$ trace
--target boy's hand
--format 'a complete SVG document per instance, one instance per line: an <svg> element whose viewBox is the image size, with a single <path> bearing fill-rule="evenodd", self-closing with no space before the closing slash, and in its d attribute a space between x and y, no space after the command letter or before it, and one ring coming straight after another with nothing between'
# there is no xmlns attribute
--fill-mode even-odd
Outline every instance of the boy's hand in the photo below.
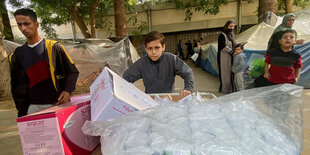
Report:
<svg viewBox="0 0 310 155"><path fill-rule="evenodd" d="M70 96L69 92L65 91L62 91L62 92L59 97L58 100L57 106L58 105L63 104L68 102L70 98Z"/></svg>
<svg viewBox="0 0 310 155"><path fill-rule="evenodd" d="M304 40L302 39L298 40L297 40L295 44L299 45L297 44L303 44L304 42Z"/></svg>
<svg viewBox="0 0 310 155"><path fill-rule="evenodd" d="M265 72L264 74L264 78L268 79L272 76L268 73L270 72Z"/></svg>
<svg viewBox="0 0 310 155"><path fill-rule="evenodd" d="M182 96L186 96L192 93L190 92L192 91L185 90L181 90L180 95Z"/></svg>
<svg viewBox="0 0 310 155"><path fill-rule="evenodd" d="M295 77L295 81L294 84L298 83L299 78L297 77Z"/></svg>

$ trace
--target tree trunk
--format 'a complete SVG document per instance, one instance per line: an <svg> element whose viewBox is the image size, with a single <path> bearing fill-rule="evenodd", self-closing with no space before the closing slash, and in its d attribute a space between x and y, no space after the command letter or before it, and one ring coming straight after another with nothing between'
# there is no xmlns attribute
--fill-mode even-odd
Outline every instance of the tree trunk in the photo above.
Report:
<svg viewBox="0 0 310 155"><path fill-rule="evenodd" d="M127 31L126 18L125 7L124 0L114 0L114 8L115 16L114 14L115 23L116 39L118 41L122 39L123 38L128 35Z"/></svg>
<svg viewBox="0 0 310 155"><path fill-rule="evenodd" d="M77 24L77 25L81 31L84 37L86 38L90 38L90 35L87 27L83 20L81 18L76 8L70 12L71 15L73 19Z"/></svg>
<svg viewBox="0 0 310 155"><path fill-rule="evenodd" d="M90 12L90 20L91 34L91 38L96 38L95 21L96 9L98 4L98 0L93 0L92 7L91 5Z"/></svg>
<svg viewBox="0 0 310 155"><path fill-rule="evenodd" d="M85 23L81 17L78 11L76 6L77 4L76 5L77 1L75 0L73 1L73 5L72 8L67 8L67 9L69 12L71 16L76 23L79 28L81 31L85 39L86 38L90 38L90 36L91 36Z"/></svg>
<svg viewBox="0 0 310 155"><path fill-rule="evenodd" d="M4 37L5 35L5 39L9 40L13 40L14 39L13 36L11 27L9 19L8 14L5 3L5 0L2 0L0 5L0 10L3 10L1 11L0 12L1 14L0 15L2 20L0 20L1 23L0 30L2 33Z"/></svg>
<svg viewBox="0 0 310 155"><path fill-rule="evenodd" d="M259 22L263 21L265 18L265 16L264 16L267 11L270 11L274 13L277 13L278 9L277 11L278 7L277 0L259 0L259 7L258 12Z"/></svg>
<svg viewBox="0 0 310 155"><path fill-rule="evenodd" d="M127 27L126 23L127 23L126 19L126 15L125 8L124 0L114 0L114 15L115 25L116 37L116 41L119 41L128 35L127 31ZM126 54L126 61L128 66L129 66L133 63L132 62L131 56L129 43L129 39L127 36L124 41L126 49L125 48Z"/></svg>
<svg viewBox="0 0 310 155"><path fill-rule="evenodd" d="M2 41L2 39L0 39L0 87L0 98L5 97L11 96L10 85L10 75L9 66L7 58L7 54L4 48ZM0 37L2 37L1 34Z"/></svg>
<svg viewBox="0 0 310 155"><path fill-rule="evenodd" d="M286 15L288 13L292 13L293 11L293 4L294 0L284 0L285 5L285 9Z"/></svg>

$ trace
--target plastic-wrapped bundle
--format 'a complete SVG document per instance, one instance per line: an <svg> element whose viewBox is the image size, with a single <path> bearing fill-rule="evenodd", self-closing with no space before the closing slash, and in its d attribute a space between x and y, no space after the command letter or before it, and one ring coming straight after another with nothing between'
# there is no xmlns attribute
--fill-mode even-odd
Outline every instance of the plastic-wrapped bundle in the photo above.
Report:
<svg viewBox="0 0 310 155"><path fill-rule="evenodd" d="M286 84L247 90L227 95L222 97L201 102L195 99L189 102L175 103L168 103L164 102L155 108L142 111L133 112L123 116L118 119L101 122L88 122L84 125L83 130L85 134L96 136L101 135L101 145L102 153L111 155L150 154L192 154L196 155L211 154L300 154L302 147L302 126L303 122L300 96L302 91L302 87Z"/></svg>

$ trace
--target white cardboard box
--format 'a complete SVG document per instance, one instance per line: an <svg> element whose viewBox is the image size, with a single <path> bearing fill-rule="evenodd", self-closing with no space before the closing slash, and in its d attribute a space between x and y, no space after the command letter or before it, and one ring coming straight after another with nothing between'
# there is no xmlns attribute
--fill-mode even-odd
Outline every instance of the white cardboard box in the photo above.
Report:
<svg viewBox="0 0 310 155"><path fill-rule="evenodd" d="M134 111L139 110L143 110L148 108L157 106L159 104L154 101L151 97L140 90L130 83L125 80L106 67L105 68L90 87L91 109L91 121L101 121L109 119L117 118L124 114Z"/></svg>

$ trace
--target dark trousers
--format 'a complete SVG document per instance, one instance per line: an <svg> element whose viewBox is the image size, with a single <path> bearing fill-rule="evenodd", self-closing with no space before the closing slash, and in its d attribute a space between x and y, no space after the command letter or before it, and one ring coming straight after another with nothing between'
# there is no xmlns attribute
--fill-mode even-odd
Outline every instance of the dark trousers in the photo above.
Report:
<svg viewBox="0 0 310 155"><path fill-rule="evenodd" d="M275 85L275 83L269 82L265 77L264 79L264 74L262 74L262 75L254 80L254 87L261 87Z"/></svg>
<svg viewBox="0 0 310 155"><path fill-rule="evenodd" d="M179 53L182 59L183 61L184 59L184 54L182 50L179 50Z"/></svg>
<svg viewBox="0 0 310 155"><path fill-rule="evenodd" d="M187 52L186 60L187 58L188 60L188 57L193 55L193 51L188 49Z"/></svg>

